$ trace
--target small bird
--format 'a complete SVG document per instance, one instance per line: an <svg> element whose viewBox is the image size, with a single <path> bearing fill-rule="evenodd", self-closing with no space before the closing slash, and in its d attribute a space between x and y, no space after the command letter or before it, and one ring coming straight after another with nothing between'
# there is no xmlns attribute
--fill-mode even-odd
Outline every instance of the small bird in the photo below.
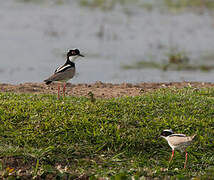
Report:
<svg viewBox="0 0 214 180"><path fill-rule="evenodd" d="M63 65L59 67L55 70L54 74L45 80L43 81L48 85L55 81L60 82L64 82L63 92L63 96L65 96L65 94L66 84L68 80L72 79L75 74L75 64L74 62L79 56L84 57L80 52L78 49L72 49L74 50L69 50L67 54L67 60L64 65ZM60 84L58 84L58 100L60 97Z"/></svg>
<svg viewBox="0 0 214 180"><path fill-rule="evenodd" d="M173 158L174 154L174 150L177 149L181 151L181 152L185 151L185 159L184 168L186 168L187 161L187 157L188 155L186 149L192 142L194 139L196 135L196 134L192 136L187 136L183 134L173 134L175 133L171 130L163 130L161 134L161 138L162 136L167 141L169 145L172 149L172 154L170 159L169 162L171 162Z"/></svg>

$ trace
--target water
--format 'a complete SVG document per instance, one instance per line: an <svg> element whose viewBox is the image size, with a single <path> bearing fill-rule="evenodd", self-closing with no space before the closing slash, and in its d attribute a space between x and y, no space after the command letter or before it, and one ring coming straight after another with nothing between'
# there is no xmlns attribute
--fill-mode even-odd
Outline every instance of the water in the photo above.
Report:
<svg viewBox="0 0 214 180"><path fill-rule="evenodd" d="M213 62L212 55L214 44L214 26L213 15L209 13L198 14L191 12L184 12L176 14L161 12L157 10L149 11L142 8L117 6L113 11L103 11L99 9L92 9L79 6L77 2L67 2L60 5L55 3L22 3L16 0L8 0L6 1L1 1L0 14L0 83L42 82L46 78L53 73L57 66L63 64L65 60L64 55L68 49L75 48L79 48L82 54L87 57L77 60L77 76L70 82L77 83L92 83L98 81L117 83L126 82L136 83L139 82L152 82L187 81L207 81L214 82L213 78L214 72L188 71L164 71L156 69L124 70L120 67L125 64L131 64L140 60L148 60L161 61L165 59L170 48L175 46L181 51L185 51L193 61L209 64ZM205 54L211 55L208 60L200 57Z"/></svg>

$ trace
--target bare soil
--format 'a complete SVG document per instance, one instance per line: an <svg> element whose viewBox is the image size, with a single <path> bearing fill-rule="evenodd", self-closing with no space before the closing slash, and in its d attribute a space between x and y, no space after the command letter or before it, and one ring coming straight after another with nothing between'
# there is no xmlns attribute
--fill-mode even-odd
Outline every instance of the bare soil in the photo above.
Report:
<svg viewBox="0 0 214 180"><path fill-rule="evenodd" d="M90 84L74 84L68 83L66 87L66 95L73 96L84 96L88 97L91 91L92 94L93 92L94 97L97 98L107 98L127 96L136 96L141 94L144 92L146 92L161 88L174 87L178 88L189 87L201 88L206 87L214 87L214 83L194 82L182 82L160 83L148 83L130 84L128 83L116 84L97 82L96 83ZM57 89L58 85L57 83L53 83L49 85L47 85L44 83L25 83L16 85L8 84L0 84L0 92L7 92L24 93L47 94L57 94ZM62 89L62 84L61 86L61 91Z"/></svg>

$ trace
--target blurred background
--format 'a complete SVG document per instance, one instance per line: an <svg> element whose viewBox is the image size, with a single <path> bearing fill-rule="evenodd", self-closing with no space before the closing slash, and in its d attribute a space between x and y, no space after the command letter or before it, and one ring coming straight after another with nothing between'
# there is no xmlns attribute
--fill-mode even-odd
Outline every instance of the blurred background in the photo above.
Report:
<svg viewBox="0 0 214 180"><path fill-rule="evenodd" d="M64 64L67 50L73 48L78 48L85 57L76 61L77 70L77 74L75 78L70 81L73 83L92 83L98 81L116 83L128 82L132 83L149 82L196 81L214 82L214 0L2 0L0 3L0 83L6 83L41 82L50 75L51 75L58 66Z"/></svg>

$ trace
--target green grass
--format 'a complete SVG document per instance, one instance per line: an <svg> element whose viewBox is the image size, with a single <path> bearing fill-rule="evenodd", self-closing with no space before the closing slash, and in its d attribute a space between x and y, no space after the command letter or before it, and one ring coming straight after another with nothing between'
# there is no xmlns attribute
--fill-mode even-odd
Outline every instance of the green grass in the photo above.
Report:
<svg viewBox="0 0 214 180"><path fill-rule="evenodd" d="M0 93L0 175L5 178L11 176L24 177L37 177L48 178L53 177L64 178L68 177L73 178L81 176L85 177L90 176L92 180L101 177L111 177L114 179L123 179L130 176L139 177L169 177L180 178L201 177L206 178L214 176L214 89L195 89L190 87L179 90L174 88L157 90L153 92L143 94L138 97L128 97L112 99L97 99L93 104L89 99L82 97L67 97L63 100L57 100L56 96L50 95L33 95L4 93ZM168 160L171 154L171 150L164 139L159 138L160 132L164 129L170 128L176 132L183 133L190 135L197 133L197 140L188 148L189 156L187 170L183 170L184 154L177 151L173 162L169 165ZM25 169L22 172L18 169Z"/></svg>

